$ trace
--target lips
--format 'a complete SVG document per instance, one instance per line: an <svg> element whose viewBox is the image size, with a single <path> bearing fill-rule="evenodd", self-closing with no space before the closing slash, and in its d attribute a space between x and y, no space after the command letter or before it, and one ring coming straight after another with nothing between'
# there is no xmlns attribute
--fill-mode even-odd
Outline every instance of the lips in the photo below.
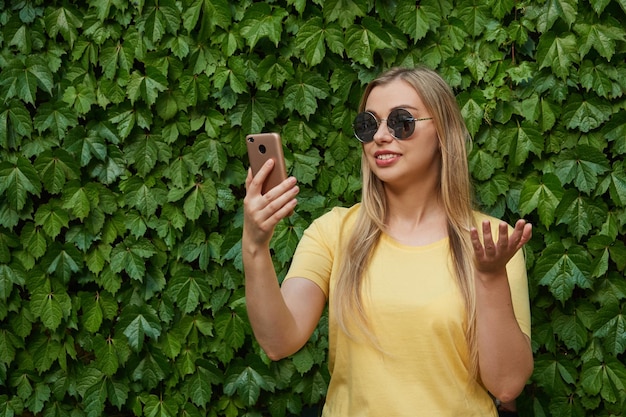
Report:
<svg viewBox="0 0 626 417"><path fill-rule="evenodd" d="M391 164L401 156L401 154L396 153L389 151L377 151L374 155L374 157L378 166L385 166Z"/></svg>
<svg viewBox="0 0 626 417"><path fill-rule="evenodd" d="M387 154L381 154L376 156L376 159L381 160L388 160L394 158L398 156L397 154L385 153Z"/></svg>

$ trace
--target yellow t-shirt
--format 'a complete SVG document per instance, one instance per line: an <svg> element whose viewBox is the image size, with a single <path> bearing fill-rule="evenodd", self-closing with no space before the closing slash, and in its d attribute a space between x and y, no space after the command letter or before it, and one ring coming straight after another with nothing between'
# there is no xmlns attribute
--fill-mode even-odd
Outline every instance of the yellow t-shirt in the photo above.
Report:
<svg viewBox="0 0 626 417"><path fill-rule="evenodd" d="M383 235L374 253L363 284L363 301L374 333L380 346L379 350L363 337L350 338L339 329L331 314L329 318L329 366L331 377L323 413L324 417L382 416L433 417L495 417L497 413L490 396L480 382L468 380L468 350L463 331L465 318L463 301L453 277L447 238L428 245L415 247L400 244L387 235ZM333 297L332 289L342 254L341 248L349 236L360 205L349 208L336 208L314 221L304 233L286 278L299 277L313 280L329 298ZM526 271L523 254L520 250L507 266L515 314L522 331L530 337L530 313ZM493 227L497 227L498 220L476 213L478 222L485 218L491 218Z"/></svg>

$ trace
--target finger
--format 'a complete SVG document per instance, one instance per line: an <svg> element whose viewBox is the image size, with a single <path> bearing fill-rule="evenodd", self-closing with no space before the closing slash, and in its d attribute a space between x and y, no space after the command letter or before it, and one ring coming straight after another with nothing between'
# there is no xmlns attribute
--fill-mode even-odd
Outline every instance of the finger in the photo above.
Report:
<svg viewBox="0 0 626 417"><path fill-rule="evenodd" d="M507 249L509 245L509 234L508 236L509 229L509 225L505 222L500 222L498 228L498 247L502 249Z"/></svg>
<svg viewBox="0 0 626 417"><path fill-rule="evenodd" d="M470 234L471 240L474 250L476 254L482 256L483 252L484 254L484 249L481 241L480 240L478 230L474 227L473 226L470 230Z"/></svg>
<svg viewBox="0 0 626 417"><path fill-rule="evenodd" d="M514 230L512 234L511 235L511 241L516 245L517 245L525 243L525 241L523 241L526 228L526 221L522 219L519 219L515 224Z"/></svg>
<svg viewBox="0 0 626 417"><path fill-rule="evenodd" d="M483 242L485 250L487 253L491 253L495 251L495 246L491 230L491 225L489 221L485 220L482 224L483 238Z"/></svg>
<svg viewBox="0 0 626 417"><path fill-rule="evenodd" d="M252 169L250 168L248 168L246 180L245 181L245 185L246 189L248 188L253 178L252 171Z"/></svg>
<svg viewBox="0 0 626 417"><path fill-rule="evenodd" d="M267 177L268 177L274 166L274 159L268 159L261 167L253 178L249 185L250 191L255 192L261 193L262 187Z"/></svg>
<svg viewBox="0 0 626 417"><path fill-rule="evenodd" d="M528 223L525 223L521 234L521 238L519 244L518 242L518 247L522 247L524 245L531 239L532 235L532 224Z"/></svg>

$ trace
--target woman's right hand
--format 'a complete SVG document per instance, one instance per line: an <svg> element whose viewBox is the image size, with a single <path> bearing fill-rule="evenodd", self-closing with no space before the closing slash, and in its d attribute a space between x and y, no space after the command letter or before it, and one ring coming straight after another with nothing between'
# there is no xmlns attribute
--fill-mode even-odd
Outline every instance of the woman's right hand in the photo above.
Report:
<svg viewBox="0 0 626 417"><path fill-rule="evenodd" d="M262 185L274 167L274 162L271 158L262 167L254 177L249 168L246 180L246 195L244 199L244 225L243 236L249 243L257 245L268 245L275 227L278 222L292 213L297 203L296 197L299 192L295 177L290 177L264 194L261 193Z"/></svg>

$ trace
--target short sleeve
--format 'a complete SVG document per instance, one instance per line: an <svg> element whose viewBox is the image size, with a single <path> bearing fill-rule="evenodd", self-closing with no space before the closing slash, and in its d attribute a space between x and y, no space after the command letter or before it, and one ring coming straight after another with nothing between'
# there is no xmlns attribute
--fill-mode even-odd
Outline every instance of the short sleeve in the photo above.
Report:
<svg viewBox="0 0 626 417"><path fill-rule="evenodd" d="M285 279L297 277L309 279L318 285L325 294L327 299L329 294L330 278L335 265L337 250L341 238L345 216L349 209L345 208L335 208L315 220L305 231L295 251L291 265Z"/></svg>

